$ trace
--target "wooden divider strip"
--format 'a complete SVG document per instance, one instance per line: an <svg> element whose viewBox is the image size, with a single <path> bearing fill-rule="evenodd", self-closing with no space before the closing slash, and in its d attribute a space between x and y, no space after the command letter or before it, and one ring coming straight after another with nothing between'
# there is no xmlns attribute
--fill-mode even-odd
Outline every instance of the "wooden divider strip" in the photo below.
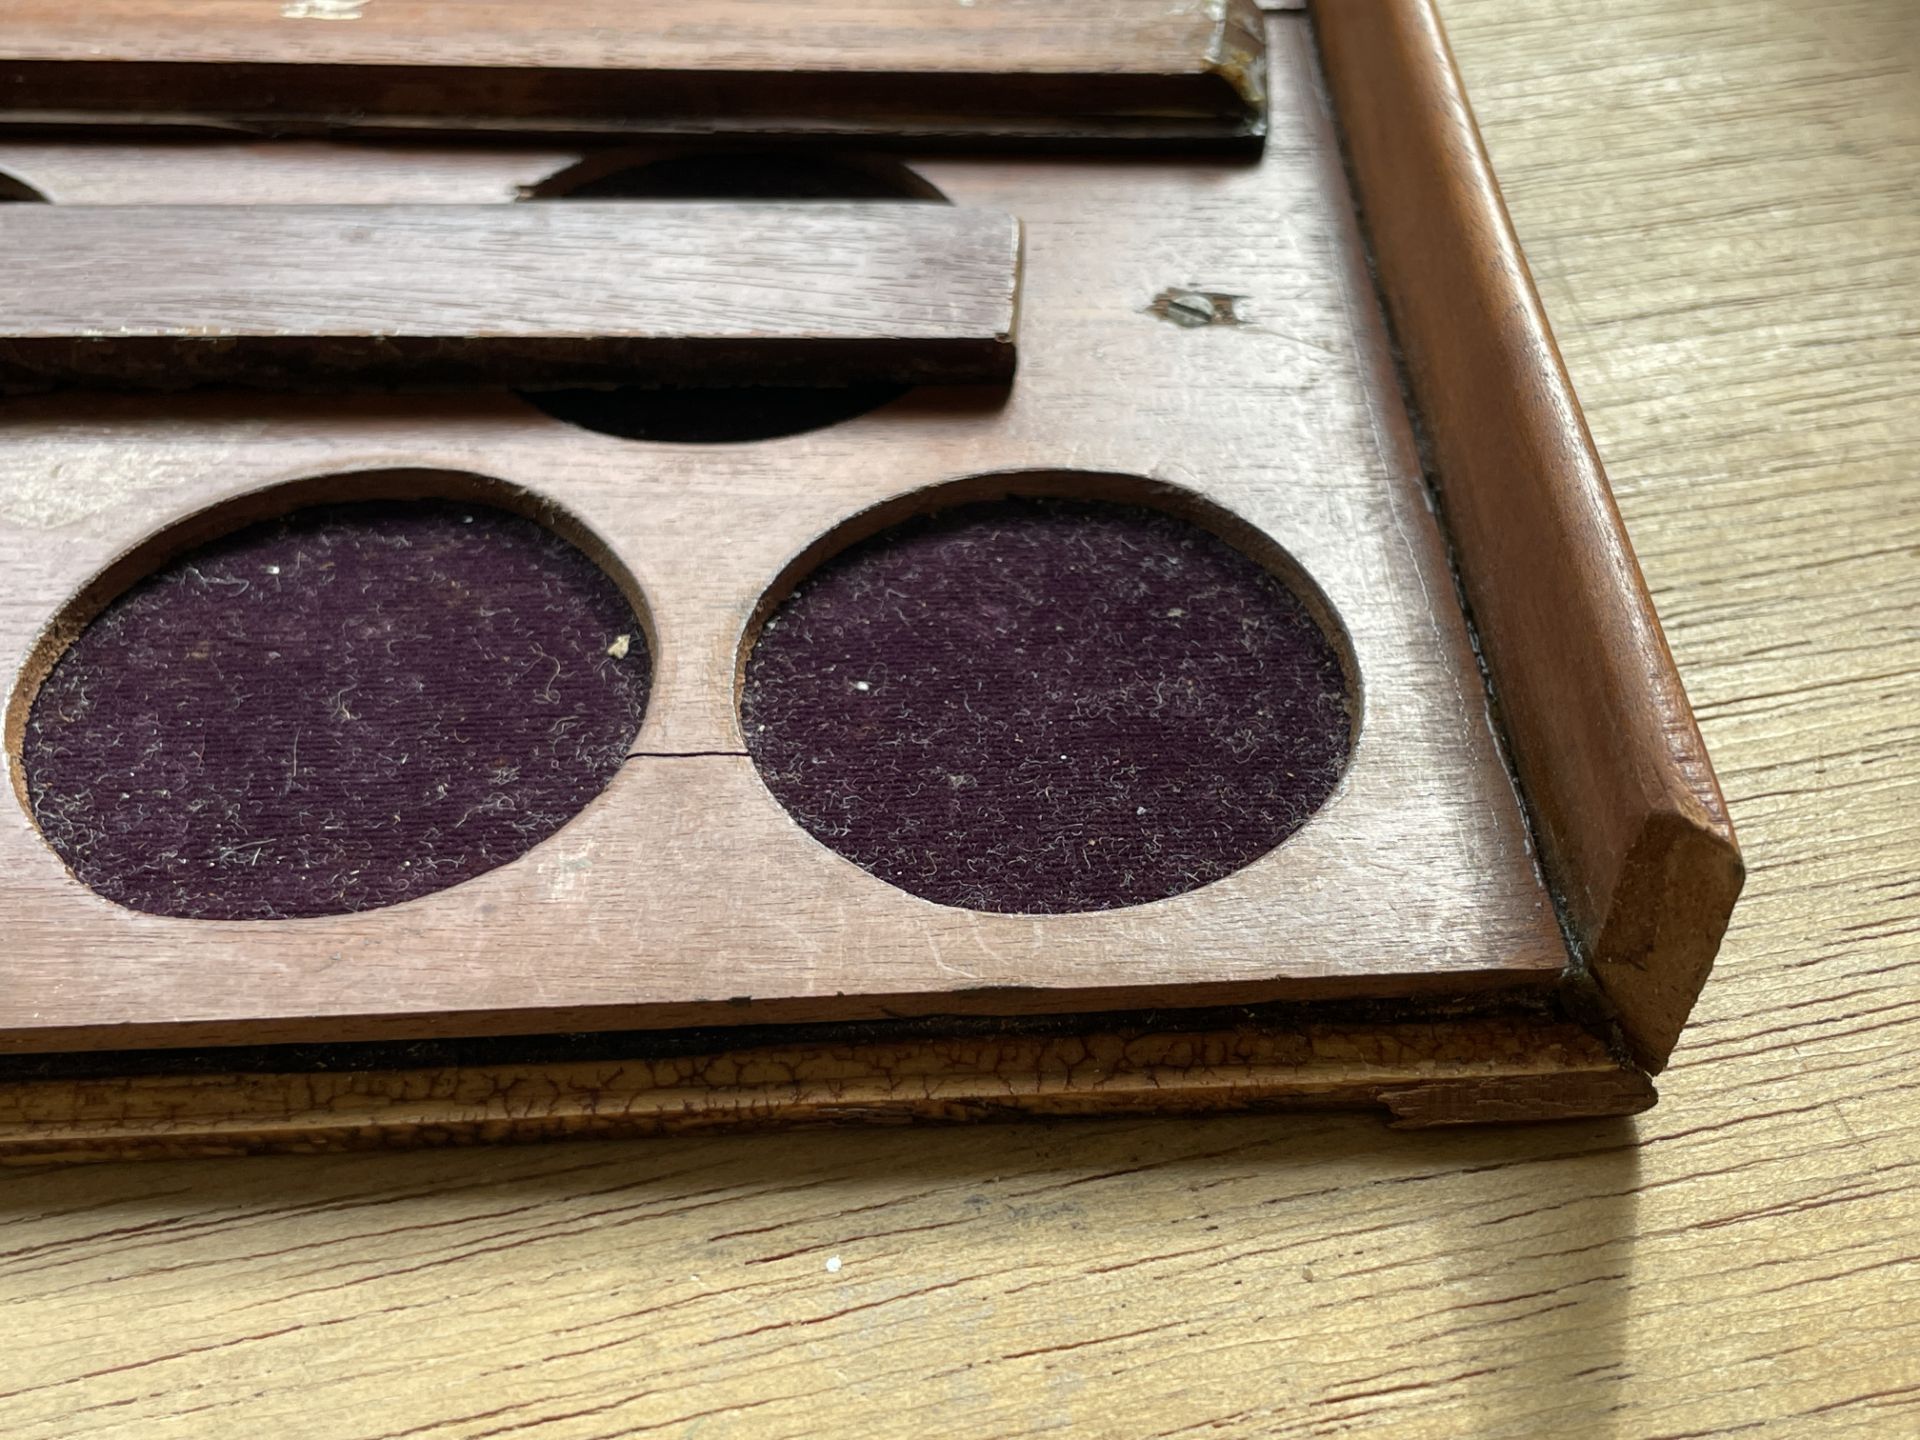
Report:
<svg viewBox="0 0 1920 1440"><path fill-rule="evenodd" d="M1012 217L989 211L906 203L790 204L572 202L548 205L300 206L11 206L0 220L8 262L0 288L0 385L95 384L148 389L218 382L271 388L347 384L678 382L993 382L1010 377L1021 231Z"/></svg>
<svg viewBox="0 0 1920 1440"><path fill-rule="evenodd" d="M1074 140L1256 140L1265 126L1264 30L1255 0L1009 0L977 7L948 0L710 0L700 7L608 0L533 5L500 0L10 0L0 18L0 123L209 126L266 132L463 132L610 135L859 135Z"/></svg>

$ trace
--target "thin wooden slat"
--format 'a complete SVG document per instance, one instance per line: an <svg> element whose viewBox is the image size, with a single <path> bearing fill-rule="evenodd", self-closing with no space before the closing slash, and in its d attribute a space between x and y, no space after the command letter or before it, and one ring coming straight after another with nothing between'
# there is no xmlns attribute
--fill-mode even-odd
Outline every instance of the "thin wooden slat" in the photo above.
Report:
<svg viewBox="0 0 1920 1440"><path fill-rule="evenodd" d="M1253 140L1264 128L1264 38L1255 0L1005 0L970 6L947 0L722 0L696 8L614 0L536 6L502 0L157 0L11 0L0 17L0 121L31 124L132 123L241 126L265 132L519 131L549 134L865 134L1066 139Z"/></svg>
<svg viewBox="0 0 1920 1440"><path fill-rule="evenodd" d="M1509 220L1430 0L1316 0L1311 11L1380 281L1422 418L1455 556L1547 867L1584 959L1640 1063L1663 1066L1711 966L1745 875L1739 849L1707 753Z"/></svg>
<svg viewBox="0 0 1920 1440"><path fill-rule="evenodd" d="M0 285L0 385L27 387L58 383L169 388L198 382L300 387L341 384L676 382L1003 381L1011 374L1020 226L1007 214L942 206L881 203L772 205L593 203L542 205L127 207L12 206L0 220L0 243L10 258Z"/></svg>

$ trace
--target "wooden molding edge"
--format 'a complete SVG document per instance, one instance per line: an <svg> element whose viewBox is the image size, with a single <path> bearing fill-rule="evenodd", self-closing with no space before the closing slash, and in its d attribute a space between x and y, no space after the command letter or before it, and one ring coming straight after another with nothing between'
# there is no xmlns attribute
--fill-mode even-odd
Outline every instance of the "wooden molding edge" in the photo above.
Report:
<svg viewBox="0 0 1920 1440"><path fill-rule="evenodd" d="M742 1050L687 1056L403 1070L154 1075L0 1082L0 1163L17 1164L366 1149L594 1136L628 1137L817 1124L951 1122L1013 1117L1329 1109L1384 1109L1396 1125L1414 1128L1638 1113L1655 1102L1652 1084L1579 1026L1529 1016L1181 1032L1115 1031L1060 1036L984 1035L855 1043L798 1040Z"/></svg>
<svg viewBox="0 0 1920 1440"><path fill-rule="evenodd" d="M1578 948L1637 1061L1652 1072L1663 1067L1710 968L1745 876L1739 847L1700 734L1500 194L1432 0L1312 0L1309 8L1378 279L1403 361L1468 607L1551 882Z"/></svg>

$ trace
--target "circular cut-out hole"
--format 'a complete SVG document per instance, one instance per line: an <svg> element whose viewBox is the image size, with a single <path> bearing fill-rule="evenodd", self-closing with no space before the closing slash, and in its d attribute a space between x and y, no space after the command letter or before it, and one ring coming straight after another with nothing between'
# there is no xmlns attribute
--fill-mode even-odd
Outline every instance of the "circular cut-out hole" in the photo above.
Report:
<svg viewBox="0 0 1920 1440"><path fill-rule="evenodd" d="M643 387L583 388L521 392L527 401L550 416L591 431L625 439L688 443L742 443L805 433L854 418L902 396L909 387L885 384L844 386ZM856 200L943 201L939 192L901 165L796 154L722 153L677 155L605 170L596 160L562 173L534 190L533 198L657 201L839 201Z"/></svg>
<svg viewBox="0 0 1920 1440"><path fill-rule="evenodd" d="M642 623L619 583L570 541L526 517L482 504L428 498L315 505L238 530L179 555L112 600L57 658L32 699L18 744L27 800L42 835L83 883L135 911L226 920L312 916L366 910L442 890L514 859L560 828L609 783L629 751L647 701L651 661Z"/></svg>
<svg viewBox="0 0 1920 1440"><path fill-rule="evenodd" d="M681 201L729 200L748 201L835 201L890 200L945 202L940 191L908 168L890 160L819 155L800 152L683 152L637 161L601 156L568 168L533 188L532 198L613 199Z"/></svg>
<svg viewBox="0 0 1920 1440"><path fill-rule="evenodd" d="M1266 565L1205 527L1161 509L1075 498L1015 497L965 503L913 518L852 544L799 581L755 638L744 669L740 706L749 750L772 793L813 836L876 876L928 900L985 911L1043 913L1099 910L1163 899L1221 879L1275 848L1326 803L1349 759L1355 723L1348 669L1303 576L1280 577L1290 564L1276 549Z"/></svg>
<svg viewBox="0 0 1920 1440"><path fill-rule="evenodd" d="M0 203L19 202L45 203L46 197L33 187L4 172L0 172Z"/></svg>

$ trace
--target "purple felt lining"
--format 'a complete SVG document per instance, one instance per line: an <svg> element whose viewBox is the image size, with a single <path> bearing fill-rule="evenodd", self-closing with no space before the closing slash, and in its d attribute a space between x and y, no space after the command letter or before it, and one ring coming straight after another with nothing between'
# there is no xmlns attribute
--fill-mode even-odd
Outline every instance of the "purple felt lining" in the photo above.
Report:
<svg viewBox="0 0 1920 1440"><path fill-rule="evenodd" d="M875 875L927 899L981 910L1035 913L1098 910L1174 896L1231 874L1283 842L1326 801L1347 761L1353 726L1344 670L1330 640L1289 586L1211 532L1154 510L1069 500L1011 500L963 506L908 522L843 552L806 579L772 616L749 657L741 712L751 752L770 790L812 835Z"/></svg>
<svg viewBox="0 0 1920 1440"><path fill-rule="evenodd" d="M638 619L617 585L575 546L530 520L486 507L433 501L319 506L236 533L171 563L112 603L61 657L32 704L23 750L33 814L54 851L94 890L137 911L215 919L295 917L365 910L443 889L514 859L562 826L609 783L628 752L649 694L650 659ZM608 654L627 635L624 659Z"/></svg>

